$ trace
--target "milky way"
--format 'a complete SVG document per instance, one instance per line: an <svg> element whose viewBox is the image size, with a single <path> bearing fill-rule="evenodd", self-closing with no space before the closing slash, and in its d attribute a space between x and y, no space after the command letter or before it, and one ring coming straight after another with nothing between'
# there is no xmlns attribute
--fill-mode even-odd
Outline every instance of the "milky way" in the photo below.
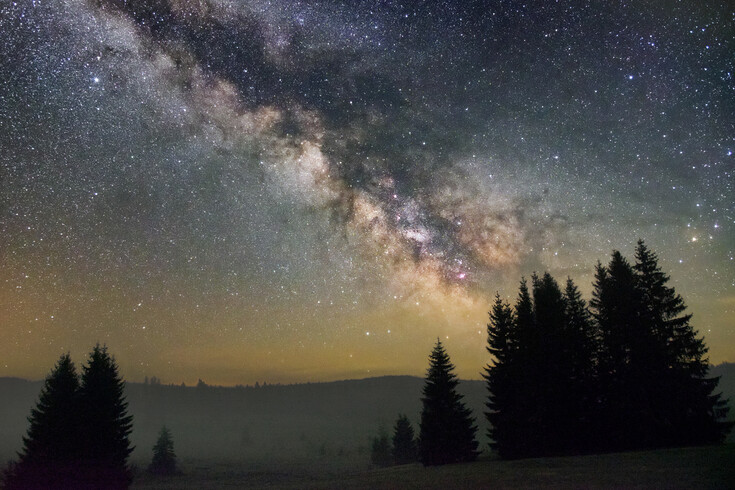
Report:
<svg viewBox="0 0 735 490"><path fill-rule="evenodd" d="M261 375L286 381L421 370L426 348L437 335L454 338L464 374L475 376L482 364L485 315L490 295L498 290L510 298L521 275L548 269L561 280L570 274L588 292L592 266L617 247L627 253L641 236L655 249L692 307L716 361L732 359L735 348L732 314L735 303L735 199L732 176L735 146L734 14L726 3L672 2L390 2L286 1L70 0L5 2L0 7L0 185L1 328L7 332L0 375L40 375L46 366L29 361L38 351L52 361L59 351L80 350L97 340L108 342L132 377L145 374L181 379L208 375L224 382L250 381Z"/></svg>

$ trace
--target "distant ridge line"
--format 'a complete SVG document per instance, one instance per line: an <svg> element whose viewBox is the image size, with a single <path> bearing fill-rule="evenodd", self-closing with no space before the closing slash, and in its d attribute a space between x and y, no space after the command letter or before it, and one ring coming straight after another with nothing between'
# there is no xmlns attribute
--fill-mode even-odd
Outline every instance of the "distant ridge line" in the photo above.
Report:
<svg viewBox="0 0 735 490"><path fill-rule="evenodd" d="M388 375L374 376L362 378L346 378L337 380L325 381L310 381L286 383L269 383L264 387L283 387L313 385L324 385L346 383L353 383L370 382L384 380L414 379L423 381L424 377L413 375L402 375ZM11 376L0 376L0 384L11 383L42 383L45 379L31 380L26 378ZM735 362L725 361L718 364L711 364L709 369L714 370L735 368ZM209 388L253 388L253 385L244 385L240 384L230 385L206 384ZM478 379L459 379L463 383L484 383L484 380ZM180 387L181 382L161 382L160 386L175 386ZM126 380L126 383L132 385L143 385L146 383L139 381L130 381ZM186 385L187 388L196 388L195 384Z"/></svg>

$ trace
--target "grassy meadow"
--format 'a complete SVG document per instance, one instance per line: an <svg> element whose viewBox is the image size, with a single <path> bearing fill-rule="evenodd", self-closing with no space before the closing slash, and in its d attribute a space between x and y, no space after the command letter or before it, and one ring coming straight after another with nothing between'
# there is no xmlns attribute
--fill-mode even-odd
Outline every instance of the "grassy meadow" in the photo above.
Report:
<svg viewBox="0 0 735 490"><path fill-rule="evenodd" d="M188 489L257 488L340 488L372 489L481 488L597 488L718 489L735 488L735 445L727 444L723 446L684 448L571 457L543 458L508 461L486 458L473 463L424 468L418 464L376 469L363 465L351 466L349 460L332 459L318 463L304 461L302 465L292 462L279 468L275 462L225 462L186 460L181 462L182 474L167 478L154 478L141 471L134 482L132 489Z"/></svg>

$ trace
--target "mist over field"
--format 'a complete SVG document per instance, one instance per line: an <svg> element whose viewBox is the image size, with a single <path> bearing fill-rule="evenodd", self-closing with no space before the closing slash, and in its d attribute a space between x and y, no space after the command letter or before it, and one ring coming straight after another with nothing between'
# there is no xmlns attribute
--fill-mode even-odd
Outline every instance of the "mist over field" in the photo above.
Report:
<svg viewBox="0 0 735 490"><path fill-rule="evenodd" d="M268 385L256 387L217 387L204 384L195 387L161 384L126 383L126 392L130 413L134 416L132 443L135 447L130 462L143 469L150 463L152 448L163 424L171 430L177 455L185 472L188 465L204 460L242 463L256 467L286 468L319 465L325 469L342 470L349 468L358 470L370 467L370 441L382 430L390 435L398 413L405 413L417 430L420 411L423 379L409 376L390 376L358 380L294 385ZM0 445L0 461L8 461L20 449L27 426L26 418L38 396L42 382L0 377ZM483 413L486 394L484 381L462 380L459 388L479 427L480 448L487 452L486 423ZM721 376L719 390L732 402L735 398L735 364L724 363L712 368L711 376ZM730 434L728 441L733 442L735 438Z"/></svg>
<svg viewBox="0 0 735 490"><path fill-rule="evenodd" d="M399 413L406 413L417 430L421 406L422 379L407 375L336 382L294 385L267 385L260 387L226 387L204 386L190 387L128 383L126 389L129 411L134 416L132 440L135 449L131 457L133 463L144 467L149 463L158 432L164 424L171 430L177 455L184 463L188 459L248 460L258 462L271 461L283 464L339 458L360 462L363 467L370 464L370 440L382 430L389 434ZM22 445L21 438L27 427L26 419L41 388L42 383L6 378L0 380L0 398L8 401L0 409L3 422L0 427L0 457L6 462ZM481 416L486 395L482 381L462 381L459 388L482 427Z"/></svg>

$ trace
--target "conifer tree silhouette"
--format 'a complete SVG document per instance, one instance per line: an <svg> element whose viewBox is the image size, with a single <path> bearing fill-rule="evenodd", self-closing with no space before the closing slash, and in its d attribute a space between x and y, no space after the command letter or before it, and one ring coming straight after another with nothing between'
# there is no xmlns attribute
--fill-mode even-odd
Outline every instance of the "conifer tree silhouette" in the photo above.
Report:
<svg viewBox="0 0 735 490"><path fill-rule="evenodd" d="M471 411L465 407L460 394L456 391L458 380L453 372L454 368L440 340L438 340L429 358L430 363L423 392L423 408L421 416L419 447L420 460L425 465L437 465L475 460L478 454L477 448L478 444L475 438L477 429L471 416Z"/></svg>
<svg viewBox="0 0 735 490"><path fill-rule="evenodd" d="M600 403L601 409L599 422L605 432L607 449L620 450L637 447L645 447L652 444L650 435L651 421L648 415L649 379L645 371L647 364L645 345L651 345L639 314L641 310L640 297L637 292L635 274L632 267L619 251L614 251L608 266L597 265L592 299L590 305L600 331L601 345L599 355Z"/></svg>
<svg viewBox="0 0 735 490"><path fill-rule="evenodd" d="M81 394L83 401L82 415L84 422L80 434L84 450L84 459L86 467L85 483L88 487L115 489L127 488L133 478L127 461L131 451L129 436L132 430L132 417L127 412L127 403L124 396L124 382L119 375L116 363L107 351L107 347L97 344L90 354L88 364L83 367Z"/></svg>
<svg viewBox="0 0 735 490"><path fill-rule="evenodd" d="M596 424L598 387L597 368L598 332L586 303L572 279L568 277L564 293L565 307L565 330L567 339L564 345L563 356L567 363L568 387L567 421L571 424L568 428L566 451L590 451L597 443L598 436Z"/></svg>
<svg viewBox="0 0 735 490"><path fill-rule="evenodd" d="M536 441L540 431L538 415L534 409L540 374L539 364L539 353L543 339L538 331L535 317L533 304L526 280L522 278L520 283L518 296L515 305L515 314L513 358L512 368L513 384L513 398L512 409L507 412L512 416L511 433L515 436L513 446L505 446L512 451L507 457L519 457L532 455L538 452L538 445Z"/></svg>
<svg viewBox="0 0 735 490"><path fill-rule="evenodd" d="M30 424L27 434L23 439L24 445L18 463L11 466L5 477L5 488L9 490L53 488L66 489L76 488L75 484L78 479L80 449L77 437L79 397L79 379L69 353L61 356L55 367L47 377L35 408L31 410L28 420Z"/></svg>
<svg viewBox="0 0 735 490"><path fill-rule="evenodd" d="M174 446L170 431L164 425L161 430L157 441L153 448L153 456L152 461L149 467L149 471L154 474L163 476L175 474L177 470L176 456L174 450Z"/></svg>
<svg viewBox="0 0 735 490"><path fill-rule="evenodd" d="M417 462L417 449L414 430L408 418L404 415L399 415L394 427L393 438L392 437L393 446L392 451L394 464L399 465Z"/></svg>
<svg viewBox="0 0 735 490"><path fill-rule="evenodd" d="M556 454L565 450L570 432L575 421L570 419L569 408L570 391L569 386L569 358L565 355L569 341L565 326L565 301L559 286L555 279L548 272L539 277L533 276L533 312L538 338L535 343L535 349L532 353L532 364L534 368L533 387L533 417L535 432L533 452L539 454Z"/></svg>
<svg viewBox="0 0 735 490"><path fill-rule="evenodd" d="M516 393L518 389L516 372L518 360L516 354L517 341L514 337L515 333L515 318L510 305L502 301L500 295L496 294L495 301L489 315L490 322L487 326L488 336L488 344L487 349L493 358L490 365L485 368L484 377L489 394L487 405L488 410L485 414L490 426L488 433L491 448L496 450L500 453L501 457L510 458L516 457L518 452L516 447L517 431Z"/></svg>
<svg viewBox="0 0 735 490"><path fill-rule="evenodd" d="M690 324L691 314L684 314L687 305L673 287L666 286L671 279L659 268L657 255L647 248L643 240L639 240L636 247L634 268L636 275L641 308L640 315L649 332L646 338L651 342L648 347L649 373L656 378L651 383L651 410L655 415L655 431L653 435L655 445L683 445L722 442L731 425L724 422L728 409L720 394L713 394L719 380L708 378L709 364L705 356L708 350L703 341Z"/></svg>
<svg viewBox="0 0 735 490"><path fill-rule="evenodd" d="M388 436L382 429L379 435L373 439L371 450L371 462L376 465L381 467L390 466L392 462L390 442L389 441Z"/></svg>

